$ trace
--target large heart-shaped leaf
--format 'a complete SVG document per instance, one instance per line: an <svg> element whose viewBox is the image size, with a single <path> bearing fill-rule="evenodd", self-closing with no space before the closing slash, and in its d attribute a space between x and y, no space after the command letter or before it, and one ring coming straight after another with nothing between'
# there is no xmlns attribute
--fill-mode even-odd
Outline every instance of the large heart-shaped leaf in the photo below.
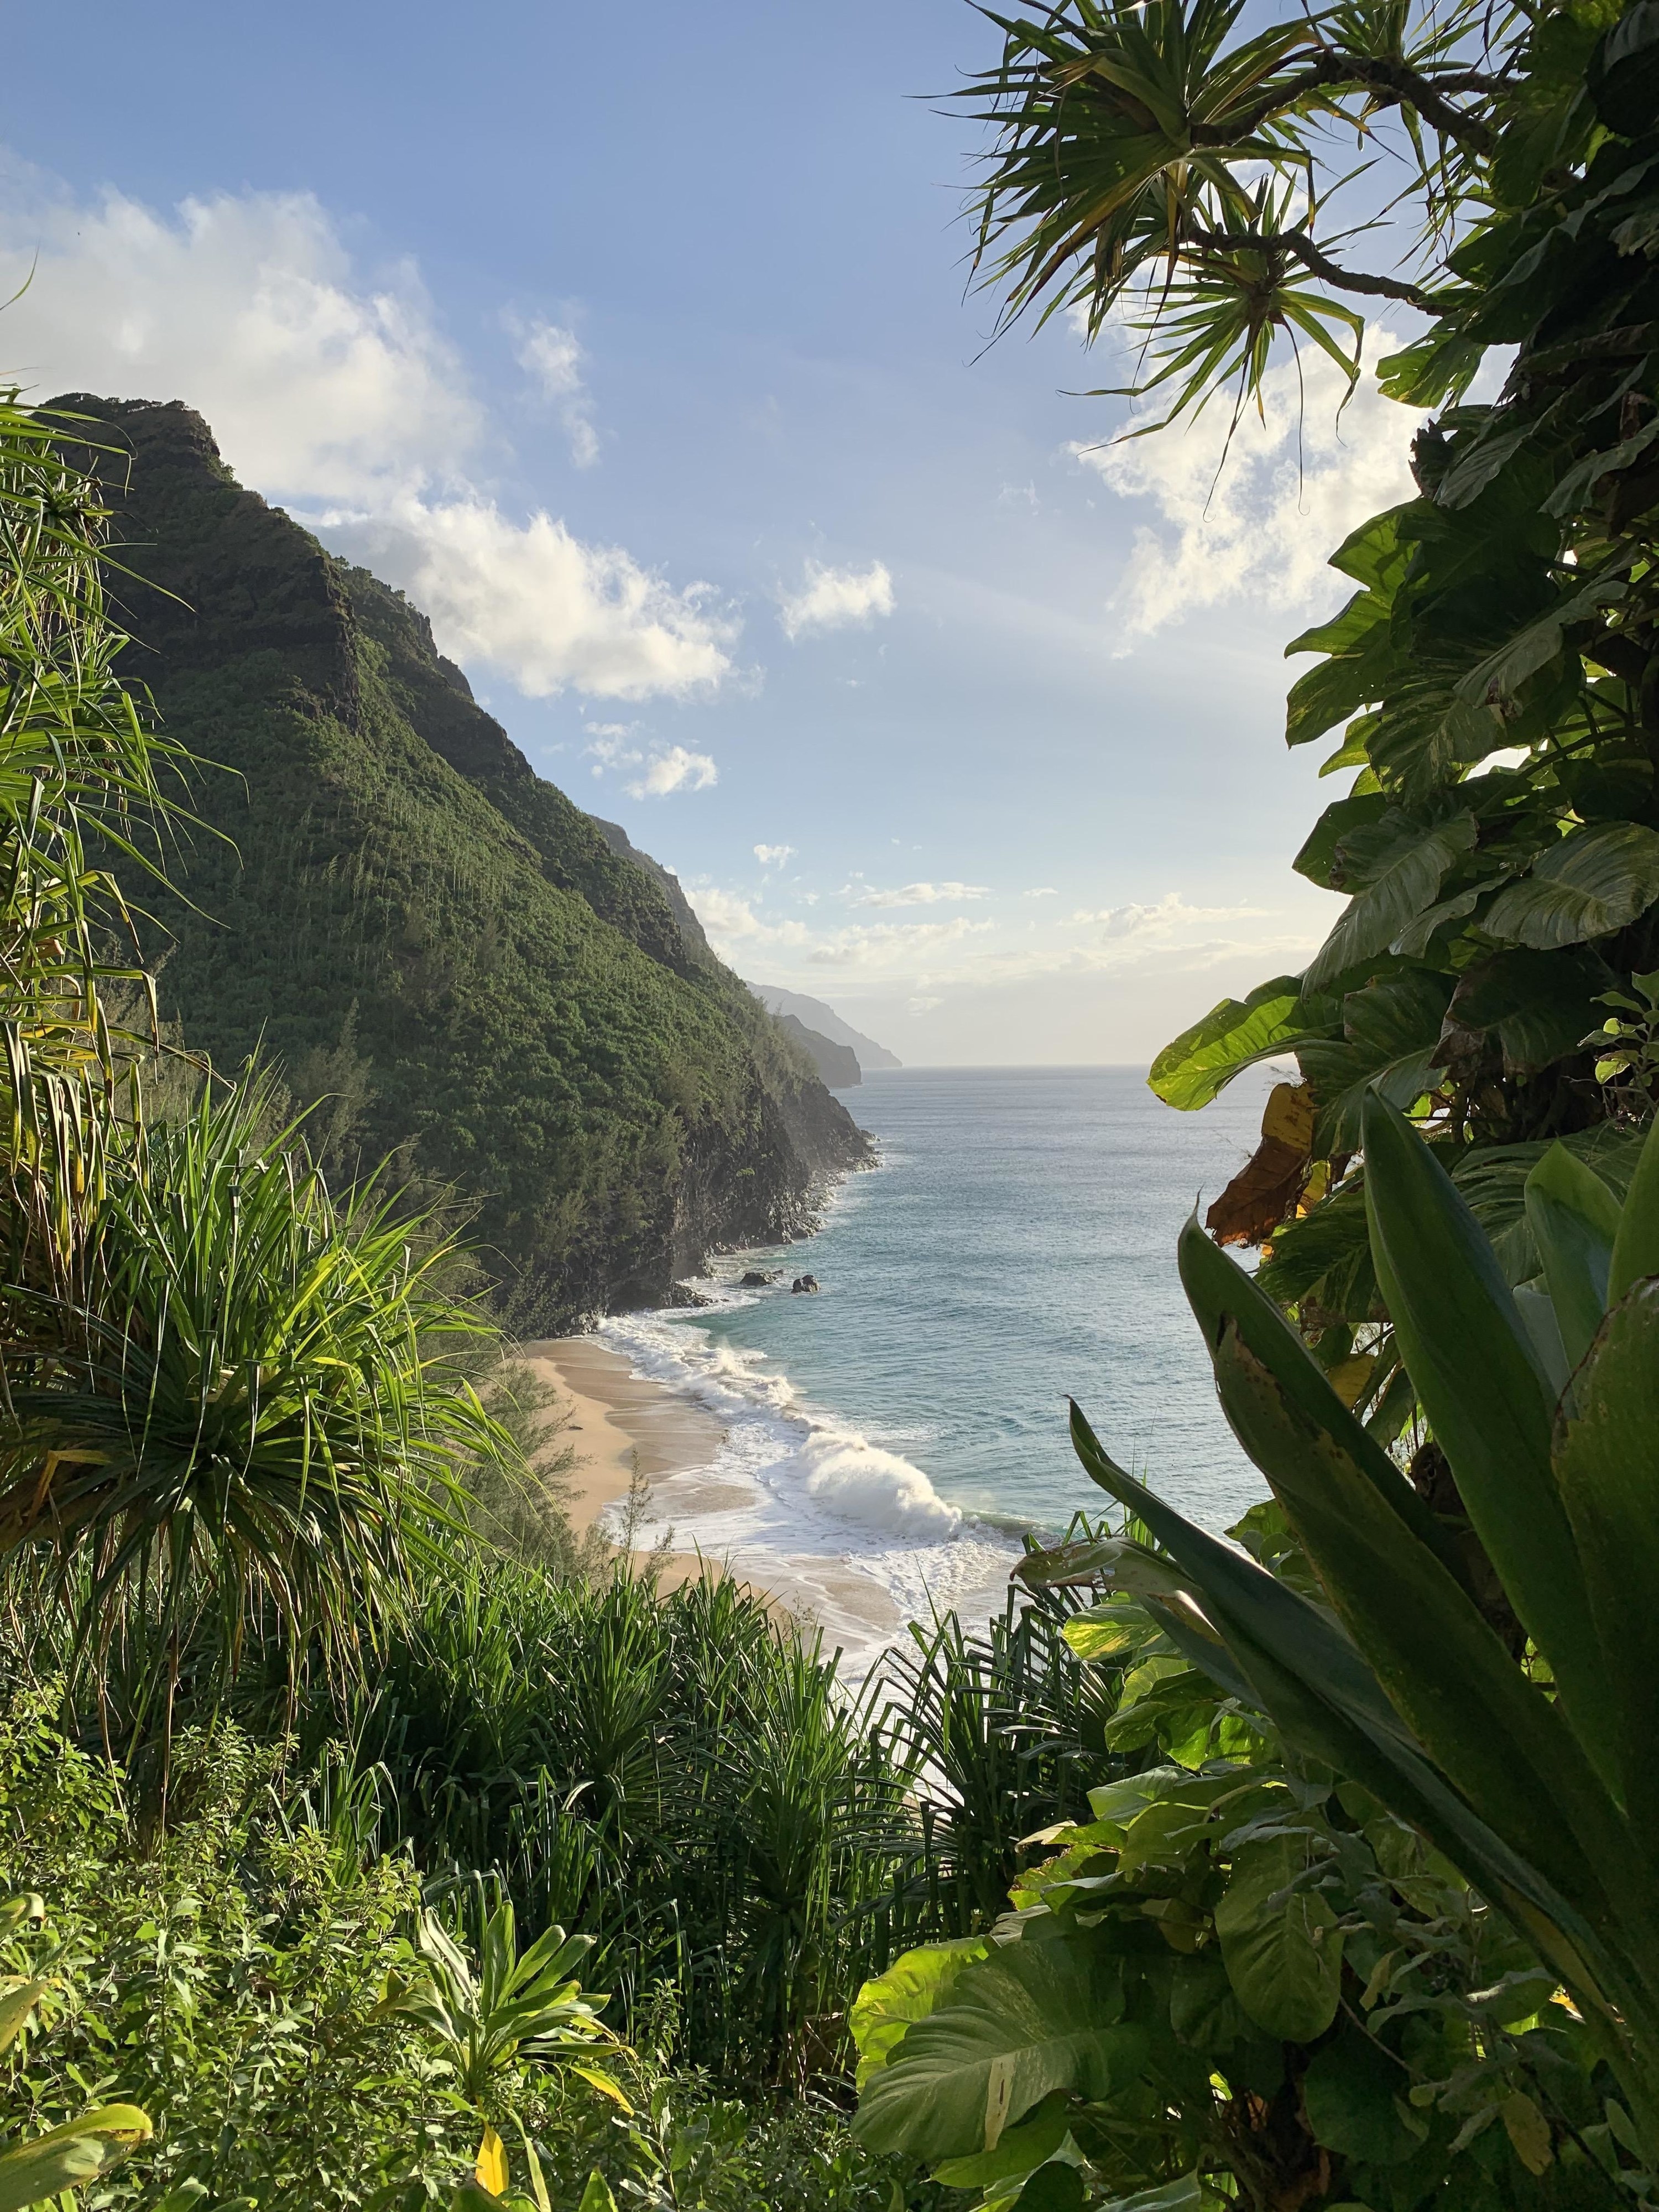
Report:
<svg viewBox="0 0 1659 2212"><path fill-rule="evenodd" d="M1302 1003L1302 979L1287 975L1260 986L1243 1000L1226 1000L1161 1050L1147 1075L1149 1086L1164 1102L1184 1111L1206 1106L1240 1071L1261 1060L1286 1051L1303 1036L1323 1033L1323 1025L1311 1022Z"/></svg>
<svg viewBox="0 0 1659 2212"><path fill-rule="evenodd" d="M892 2058L867 2080L854 2124L859 2136L876 2149L898 2150L931 2163L994 2148L1003 2130L1056 2089L1103 2101L1138 2076L1149 2048L1146 2030L1123 2021L1124 2000L1120 1968L1090 1936L1074 1935L1003 1945L960 1973L945 2006L910 2027Z"/></svg>
<svg viewBox="0 0 1659 2212"><path fill-rule="evenodd" d="M848 2013L848 2025L859 2056L857 2085L861 2091L870 2074L885 2063L912 2024L928 2016L939 2005L957 1976L969 1965L985 1955L988 1946L984 1938L969 1937L915 1948L902 1954L884 1973L864 1983Z"/></svg>
<svg viewBox="0 0 1659 2212"><path fill-rule="evenodd" d="M1285 1833L1258 1839L1237 1850L1226 1890L1216 1906L1216 1925L1230 1981L1247 2014L1270 2034L1292 2042L1310 2043L1322 2034L1334 2017L1340 1996L1343 1936L1330 1904L1317 1892L1301 1888L1287 1898L1279 1894L1310 1866L1307 1838Z"/></svg>
<svg viewBox="0 0 1659 2212"><path fill-rule="evenodd" d="M1362 884L1304 975L1304 990L1313 994L1328 988L1342 974L1385 950L1412 919L1433 904L1443 880L1458 859L1474 846L1477 831L1474 817L1465 812L1426 828L1396 811L1364 833ZM1359 845L1358 835L1347 845Z"/></svg>
<svg viewBox="0 0 1659 2212"><path fill-rule="evenodd" d="M1659 898L1659 832L1638 823L1619 822L1578 828L1542 854L1528 877L1504 890L1488 909L1483 925L1491 935L1544 950L1587 941L1625 927Z"/></svg>

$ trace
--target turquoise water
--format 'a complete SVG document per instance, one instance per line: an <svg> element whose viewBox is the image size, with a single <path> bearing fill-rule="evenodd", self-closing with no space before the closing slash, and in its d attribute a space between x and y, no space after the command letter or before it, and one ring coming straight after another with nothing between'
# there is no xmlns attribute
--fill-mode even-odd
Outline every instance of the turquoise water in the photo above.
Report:
<svg viewBox="0 0 1659 2212"><path fill-rule="evenodd" d="M1200 1520L1221 1527L1265 1492L1219 1415L1204 1349L1181 1291L1173 1257L1176 1236L1200 1191L1206 1204L1254 1146L1270 1075L1249 1074L1201 1114L1179 1115L1152 1097L1139 1069L906 1070L875 1074L841 1098L881 1146L881 1169L848 1179L820 1235L764 1259L821 1281L817 1298L778 1291L694 1316L709 1339L788 1376L798 1399L924 1471L939 1497L969 1514L1053 1527L1100 1498L1079 1468L1065 1433L1065 1398L1075 1395L1113 1455ZM726 1280L754 1257L719 1269Z"/></svg>

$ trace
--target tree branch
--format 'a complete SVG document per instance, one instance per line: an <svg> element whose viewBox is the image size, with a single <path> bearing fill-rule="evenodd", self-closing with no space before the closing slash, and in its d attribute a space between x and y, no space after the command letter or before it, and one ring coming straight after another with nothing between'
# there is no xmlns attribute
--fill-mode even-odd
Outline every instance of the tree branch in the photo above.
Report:
<svg viewBox="0 0 1659 2212"><path fill-rule="evenodd" d="M1405 64L1385 58L1337 52L1323 53L1306 70L1268 91L1255 106L1218 125L1194 124L1190 133L1194 146L1225 147L1249 137L1266 123L1314 92L1337 86L1362 87L1396 105L1410 106L1440 134L1474 154L1489 154L1495 142L1493 131L1482 121L1450 104L1439 87ZM1446 81L1455 89L1482 88L1486 81L1463 77Z"/></svg>
<svg viewBox="0 0 1659 2212"><path fill-rule="evenodd" d="M1328 258L1310 236L1300 231L1275 232L1270 235L1192 229L1185 234L1191 241L1214 253L1231 254L1241 250L1256 250L1270 254L1276 250L1290 254L1324 283L1338 289L1361 295L1398 301L1431 315L1438 312L1431 295L1415 285L1401 279L1346 270Z"/></svg>

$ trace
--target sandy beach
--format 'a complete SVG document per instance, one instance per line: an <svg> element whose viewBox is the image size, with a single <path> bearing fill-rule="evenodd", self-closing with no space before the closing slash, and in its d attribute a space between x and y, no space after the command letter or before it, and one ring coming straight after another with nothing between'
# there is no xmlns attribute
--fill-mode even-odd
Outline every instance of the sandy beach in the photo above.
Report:
<svg viewBox="0 0 1659 2212"><path fill-rule="evenodd" d="M572 1478L571 1518L580 1534L609 1505L626 1497L635 1463L647 1480L667 1490L668 1517L701 1518L744 1505L750 1492L715 1476L712 1468L726 1432L714 1413L633 1371L627 1358L593 1334L526 1342L522 1358L574 1403L574 1419L563 1433L579 1455ZM782 1614L823 1626L832 1641L883 1644L902 1626L900 1613L886 1594L854 1565L818 1553L799 1557L775 1554L766 1559L764 1595ZM746 1579L745 1561L673 1549L655 1558L660 1582L668 1588L696 1573L735 1571Z"/></svg>
<svg viewBox="0 0 1659 2212"><path fill-rule="evenodd" d="M688 1473L712 1463L724 1438L725 1430L713 1413L633 1374L626 1359L592 1334L525 1343L520 1352L526 1363L574 1402L574 1418L562 1434L578 1453L572 1480L570 1516L578 1534L586 1529L607 1506L626 1497L635 1465L647 1482Z"/></svg>

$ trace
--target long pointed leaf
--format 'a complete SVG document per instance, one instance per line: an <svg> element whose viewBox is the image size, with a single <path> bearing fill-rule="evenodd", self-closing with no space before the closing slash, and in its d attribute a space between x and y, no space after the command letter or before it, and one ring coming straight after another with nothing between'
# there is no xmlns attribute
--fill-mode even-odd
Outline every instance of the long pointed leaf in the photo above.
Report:
<svg viewBox="0 0 1659 2212"><path fill-rule="evenodd" d="M1620 1205L1605 1182L1558 1140L1529 1174L1524 1188L1527 1219L1538 1248L1569 1368L1576 1368L1587 1352L1605 1313L1613 1250L1620 1224Z"/></svg>
<svg viewBox="0 0 1659 2212"><path fill-rule="evenodd" d="M1609 1306L1621 1300L1638 1280L1659 1273L1659 1141L1655 1141L1659 1120L1650 1125L1627 1191L1610 1268L1607 1293Z"/></svg>
<svg viewBox="0 0 1659 2212"><path fill-rule="evenodd" d="M1602 1686L1602 1656L1571 1528L1549 1461L1552 1406L1522 1323L1489 1243L1449 1177L1409 1122L1373 1092L1364 1104L1365 1194L1374 1262L1408 1373L1453 1471L1464 1505L1517 1613L1549 1661L1580 1739L1604 1778L1612 1779L1618 1765Z"/></svg>
<svg viewBox="0 0 1659 2212"><path fill-rule="evenodd" d="M1274 1378L1230 1330L1218 1352L1218 1372L1229 1414L1255 1435L1279 1434L1275 1463L1287 1470L1273 1485L1339 1612L1389 1698L1434 1761L1489 1826L1608 1934L1647 1915L1650 1893L1643 1858L1632 1848L1620 1813L1557 1707L1528 1680L1464 1592L1411 1538L1358 1469L1289 1404Z"/></svg>
<svg viewBox="0 0 1659 2212"><path fill-rule="evenodd" d="M1226 1322L1232 1322L1243 1343L1270 1371L1303 1416L1346 1455L1417 1540L1427 1547L1455 1579L1463 1579L1462 1566L1447 1530L1334 1389L1273 1302L1201 1229L1195 1215L1188 1219L1178 1241L1177 1254L1182 1285L1213 1359ZM1254 1458L1255 1455L1248 1439L1241 1438Z"/></svg>
<svg viewBox="0 0 1659 2212"><path fill-rule="evenodd" d="M1659 1840L1659 1781L1652 1749L1659 1736L1659 1283L1643 1282L1608 1316L1576 1384L1578 1418L1562 1422L1557 1432L1556 1462L1562 1492L1581 1552L1608 1661L1603 1693L1618 1722L1625 1799L1636 1833Z"/></svg>

